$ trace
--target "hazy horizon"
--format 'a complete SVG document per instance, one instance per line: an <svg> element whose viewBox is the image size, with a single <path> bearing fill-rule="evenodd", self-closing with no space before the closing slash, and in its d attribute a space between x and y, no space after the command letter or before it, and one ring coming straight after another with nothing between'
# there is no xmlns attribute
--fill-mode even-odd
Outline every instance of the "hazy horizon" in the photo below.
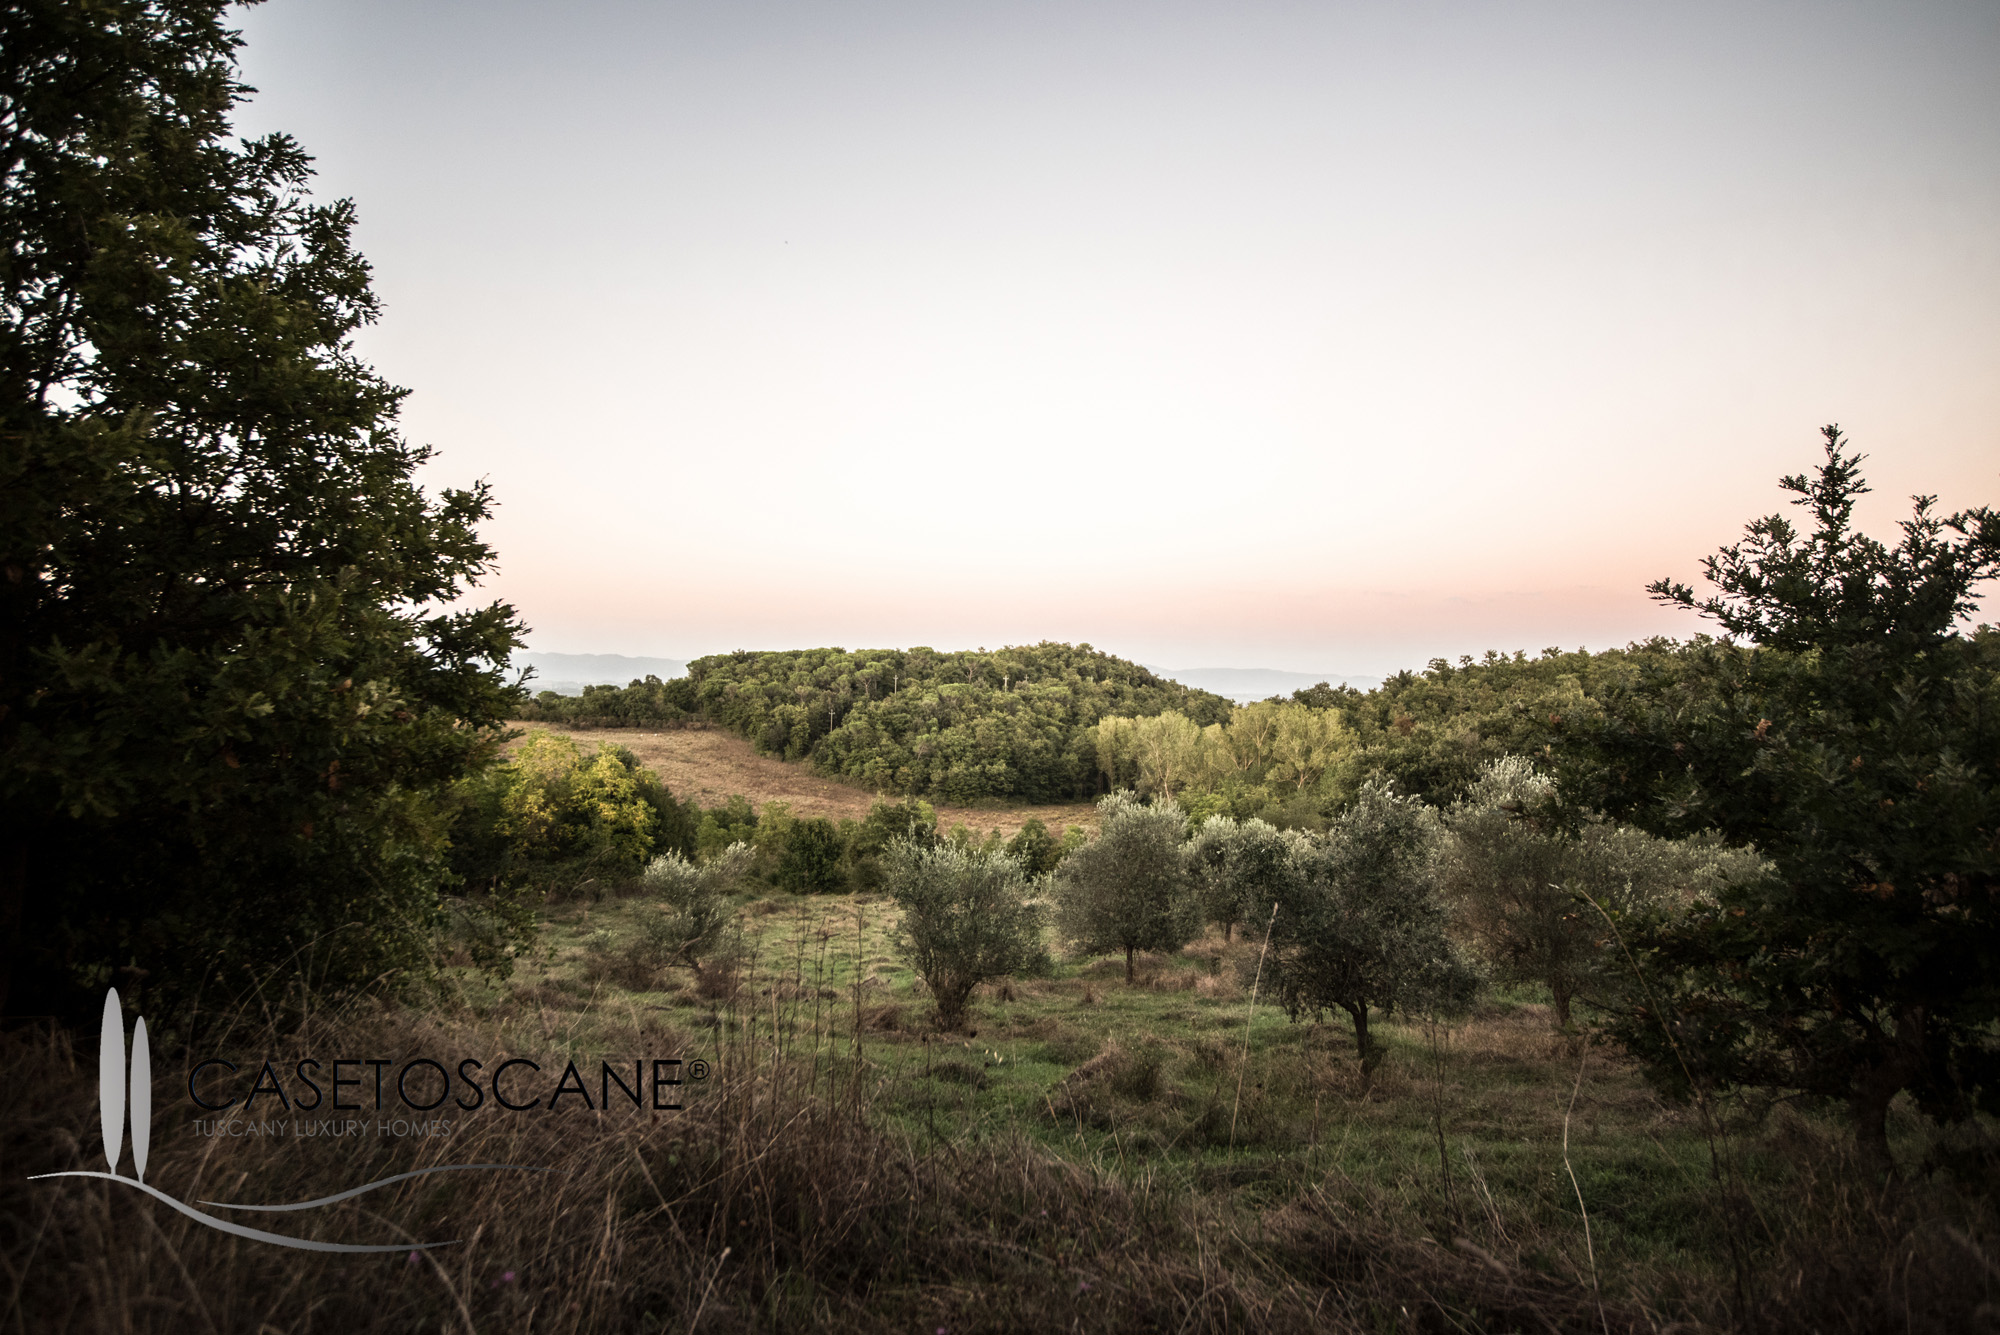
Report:
<svg viewBox="0 0 2000 1335"><path fill-rule="evenodd" d="M691 660L709 655L651 656L551 652L527 648L513 655L512 667L532 667L537 674L530 684L532 690L552 690L565 695L578 695L588 685L625 685L649 675L669 679L684 675ZM1140 664L1156 674L1245 703L1283 695L1321 683L1352 685L1365 691L1381 684L1381 676L1327 672L1304 673L1253 667L1175 668L1157 664ZM887 646L852 646L857 650ZM931 646L952 652L952 646Z"/></svg>
<svg viewBox="0 0 2000 1335"><path fill-rule="evenodd" d="M515 603L546 649L678 655L701 645L1089 643L1131 659L1380 675L1441 657L1689 636L1704 623L1648 602L1648 579L1697 580L1700 559L1782 504L1776 478L1812 468L1828 421L1870 456L1863 526L1886 537L1919 490L1951 510L2000 499L2000 8L1985 4L1361 5L573 4L280 0L245 12L246 130L287 130L318 158L320 196L353 196L386 314L357 349L410 395L406 433L438 448L432 483L493 482L501 568L486 590Z"/></svg>

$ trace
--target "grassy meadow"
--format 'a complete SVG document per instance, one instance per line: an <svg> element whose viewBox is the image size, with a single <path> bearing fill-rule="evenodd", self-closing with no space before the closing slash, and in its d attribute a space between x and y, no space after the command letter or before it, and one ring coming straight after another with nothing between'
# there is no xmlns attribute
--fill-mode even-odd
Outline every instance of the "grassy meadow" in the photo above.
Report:
<svg viewBox="0 0 2000 1335"><path fill-rule="evenodd" d="M740 898L741 948L697 973L642 965L643 894L550 905L538 946L503 983L458 970L450 997L429 1008L376 1000L273 1024L243 1012L227 1048L242 1057L526 1055L548 1065L669 1054L709 1062L708 1079L683 1085L683 1112L465 1113L447 1140L384 1137L335 1146L197 1137L175 1119L184 1105L168 1082L148 1179L182 1200L297 1200L433 1163L502 1163L554 1171L444 1174L283 1221L286 1232L344 1240L463 1238L437 1251L330 1257L234 1241L108 1183L24 1183L24 1172L74 1167L98 1152L89 1069L60 1034L15 1034L7 1047L5 1207L30 1245L10 1248L6 1330L263 1331L1242 1330L1465 1331L1952 1331L1991 1327L1993 1217L1977 1127L1945 1142L1909 1114L1895 1122L1904 1181L1873 1184L1854 1167L1841 1124L1810 1112L1664 1103L1614 1049L1551 1028L1548 1008L1528 991L1502 992L1450 1027L1384 1022L1389 1058L1364 1081L1345 1024L1296 1023L1252 994L1259 946L1213 933L1173 956L1144 956L1130 985L1121 958L1058 962L1048 974L981 988L964 1032L936 1032L929 1001L893 949L894 906L884 895L799 896L761 891Z"/></svg>

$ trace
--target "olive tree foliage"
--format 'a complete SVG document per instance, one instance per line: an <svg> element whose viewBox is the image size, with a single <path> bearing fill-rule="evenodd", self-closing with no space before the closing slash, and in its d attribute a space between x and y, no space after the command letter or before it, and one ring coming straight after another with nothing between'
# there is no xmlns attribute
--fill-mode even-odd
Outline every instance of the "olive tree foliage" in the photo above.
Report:
<svg viewBox="0 0 2000 1335"><path fill-rule="evenodd" d="M755 861L755 851L740 840L706 863L691 862L675 851L654 858L641 877L644 890L658 901L659 911L644 918L645 944L657 965L683 964L700 973L702 959L713 954L735 922L727 897Z"/></svg>
<svg viewBox="0 0 2000 1335"><path fill-rule="evenodd" d="M1239 822L1228 816L1209 816L1189 842L1186 853L1194 896L1206 922L1222 927L1226 941L1254 904L1271 904L1281 881L1291 873L1291 861L1301 837L1254 818Z"/></svg>
<svg viewBox="0 0 2000 1335"><path fill-rule="evenodd" d="M901 912L892 943L933 994L939 1027L953 1030L963 1023L970 994L981 983L1039 969L1045 960L1042 905L1031 900L1031 883L1016 860L1002 853L984 853L947 842L933 845L902 841L890 848L885 866L885 885Z"/></svg>
<svg viewBox="0 0 2000 1335"><path fill-rule="evenodd" d="M1339 1009L1351 1018L1362 1069L1372 1074L1385 1053L1369 1032L1372 1014L1395 1010L1444 1015L1469 1007L1479 980L1477 971L1448 934L1449 911L1440 889L1443 831L1437 812L1417 798L1398 796L1385 784L1370 780L1324 834L1298 839L1288 875L1276 881L1259 917L1273 908L1265 973L1293 1019Z"/></svg>
<svg viewBox="0 0 2000 1335"><path fill-rule="evenodd" d="M429 967L431 929L443 919L453 782L491 761L516 694L501 671L522 630L508 606L453 607L494 561L476 531L491 505L484 485L426 493L415 478L430 452L397 434L402 396L354 354L353 336L379 313L366 261L352 249L353 206L309 199L310 158L283 134L238 142L229 121L245 90L221 0L106 0L96 4L22 3L0 9L0 673L0 988L7 1011L76 1014L110 980L145 989L155 1014L204 987L247 988L279 969L340 987Z"/></svg>
<svg viewBox="0 0 2000 1335"><path fill-rule="evenodd" d="M1670 841L1632 827L1592 820L1568 821L1558 807L1554 781L1522 756L1506 756L1487 763L1465 797L1447 811L1442 883L1461 924L1502 978L1540 983L1550 990L1554 1023L1567 1028L1577 997L1615 1000L1629 994L1635 981L1613 938L1614 923L1656 920L1684 912L1696 902L1710 902L1723 886L1763 875L1768 865L1752 851L1731 848L1711 834Z"/></svg>
<svg viewBox="0 0 2000 1335"><path fill-rule="evenodd" d="M1070 952L1081 957L1123 951L1128 983L1134 979L1136 951L1175 951L1199 934L1201 920L1184 851L1185 817L1180 807L1168 800L1144 805L1131 793L1120 791L1098 801L1100 826L1097 837L1073 851L1055 873L1053 886L1058 926Z"/></svg>

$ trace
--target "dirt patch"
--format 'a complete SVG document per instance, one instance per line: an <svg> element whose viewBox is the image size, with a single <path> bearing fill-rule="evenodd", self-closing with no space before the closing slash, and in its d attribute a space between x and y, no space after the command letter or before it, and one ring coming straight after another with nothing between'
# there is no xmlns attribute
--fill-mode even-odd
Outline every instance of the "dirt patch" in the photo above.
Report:
<svg viewBox="0 0 2000 1335"><path fill-rule="evenodd" d="M738 793L759 807L771 800L785 801L796 816L861 820L879 795L814 774L807 766L757 754L748 741L732 733L711 728L659 731L636 729L571 729L537 723L514 726L537 728L576 739L587 751L601 741L625 746L658 775L677 798L695 797L705 808L719 805ZM1057 838L1069 824L1095 830L1097 812L1089 803L1003 807L935 806L941 833L960 823L982 836L995 829L1010 838L1029 819L1039 819Z"/></svg>

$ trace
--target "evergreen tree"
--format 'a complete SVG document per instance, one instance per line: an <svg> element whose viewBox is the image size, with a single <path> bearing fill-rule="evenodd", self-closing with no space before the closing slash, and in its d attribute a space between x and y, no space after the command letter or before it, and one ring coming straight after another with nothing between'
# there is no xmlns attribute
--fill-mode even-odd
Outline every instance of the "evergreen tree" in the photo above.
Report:
<svg viewBox="0 0 2000 1335"><path fill-rule="evenodd" d="M1976 1104L2000 1111L2000 841L2000 635L1959 633L1980 582L2000 574L2000 514L1986 507L1941 517L1923 495L1893 548L1853 530L1854 501L1868 489L1837 428L1827 427L1824 464L1780 483L1812 517L1806 533L1778 514L1750 524L1746 540L1705 561L1712 597L1665 579L1651 587L1660 600L1697 610L1749 645L1703 641L1649 665L1632 688L1608 698L1591 763L1576 766L1564 787L1669 834L1709 828L1772 859L1775 873L1736 883L1691 915L1635 937L1639 960L1669 1013L1635 1012L1621 1028L1664 1080L1746 1085L1846 1102L1863 1152L1887 1164L1886 1112L1899 1091L1940 1117L1964 1116Z"/></svg>
<svg viewBox="0 0 2000 1335"><path fill-rule="evenodd" d="M795 893L830 893L846 888L842 860L845 849L837 828L824 817L795 821L785 835L784 846L776 873L777 884Z"/></svg>

